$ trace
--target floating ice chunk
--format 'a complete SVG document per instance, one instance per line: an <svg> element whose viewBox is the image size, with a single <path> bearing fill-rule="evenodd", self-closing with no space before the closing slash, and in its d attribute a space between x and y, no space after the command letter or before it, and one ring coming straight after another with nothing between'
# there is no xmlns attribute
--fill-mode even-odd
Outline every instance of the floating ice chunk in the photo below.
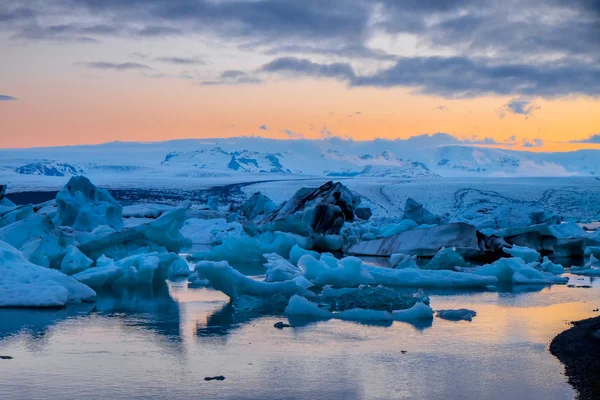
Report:
<svg viewBox="0 0 600 400"><path fill-rule="evenodd" d="M68 245L67 252L61 263L61 271L68 275L72 275L80 272L88 268L93 264L93 260L84 255L76 246Z"/></svg>
<svg viewBox="0 0 600 400"><path fill-rule="evenodd" d="M392 312L392 316L393 320L398 321L402 321L406 322L424 320L429 320L433 318L433 311L430 306L420 302L416 302L414 306L409 309L403 310L396 310Z"/></svg>
<svg viewBox="0 0 600 400"><path fill-rule="evenodd" d="M390 256L390 263L393 268L402 269L407 268L411 268L418 269L416 262L417 255L408 255L401 253L395 253Z"/></svg>
<svg viewBox="0 0 600 400"><path fill-rule="evenodd" d="M342 238L338 235L322 235L316 237L314 241L314 247L320 250L327 251L339 251L342 247Z"/></svg>
<svg viewBox="0 0 600 400"><path fill-rule="evenodd" d="M327 319L332 317L334 315L330 311L320 308L317 304L310 301L304 297L300 295L293 295L290 299L288 304L284 312L288 315L299 315L312 317L317 318L322 318Z"/></svg>
<svg viewBox="0 0 600 400"><path fill-rule="evenodd" d="M168 270L168 275L171 277L185 276L189 276L191 272L189 265L186 260L182 258L178 258L169 265Z"/></svg>
<svg viewBox="0 0 600 400"><path fill-rule="evenodd" d="M282 232L266 232L254 237L245 237L227 238L221 244L214 247L207 252L193 254L193 258L214 261L218 261L225 260L232 263L250 263L259 264L263 262L263 254L270 253L276 253L286 258L295 244L303 248L312 248L312 239L304 237L290 233Z"/></svg>
<svg viewBox="0 0 600 400"><path fill-rule="evenodd" d="M185 215L192 202L186 201L179 206L172 209L163 214L157 219L147 224L147 228L143 230L143 235L148 239L165 247L170 251L177 252L190 243L182 234L181 229L185 220Z"/></svg>
<svg viewBox="0 0 600 400"><path fill-rule="evenodd" d="M438 310L437 309L436 314L439 318L455 321L461 320L472 321L472 318L476 316L477 314L474 310L464 309L460 309Z"/></svg>
<svg viewBox="0 0 600 400"><path fill-rule="evenodd" d="M581 267L577 267L573 266L570 268L570 272L574 274L580 275L595 276L600 275L600 261L593 255L591 255L588 261L585 265Z"/></svg>
<svg viewBox="0 0 600 400"><path fill-rule="evenodd" d="M26 219L30 217L34 214L34 209L33 205L15 206L0 206L0 227L1 227Z"/></svg>
<svg viewBox="0 0 600 400"><path fill-rule="evenodd" d="M299 190L276 210L261 220L258 227L262 231L281 231L297 233L301 235L322 234L339 234L344 222L354 220L354 212L360 201L360 197L355 195L347 188L339 182L335 183L330 181L317 188L303 188Z"/></svg>
<svg viewBox="0 0 600 400"><path fill-rule="evenodd" d="M458 254L453 248L442 248L424 268L424 269L437 270L452 270L456 267L465 267L466 263L463 257Z"/></svg>
<svg viewBox="0 0 600 400"><path fill-rule="evenodd" d="M551 273L555 275L559 275L565 273L565 269L562 265L551 262L548 257L545 256L541 264L540 268L542 271Z"/></svg>
<svg viewBox="0 0 600 400"><path fill-rule="evenodd" d="M429 298L423 291L411 292L402 291L380 285L361 285L357 288L342 288L336 289L329 286L324 287L318 297L319 303L326 304L331 311L340 311L357 308L390 311L410 308L417 302L422 302L429 305Z"/></svg>
<svg viewBox="0 0 600 400"><path fill-rule="evenodd" d="M156 272L159 267L160 259L157 252L145 254L137 254L117 261L115 264L121 268L123 272L121 276L114 282L118 285L131 286L147 285L152 283Z"/></svg>
<svg viewBox="0 0 600 400"><path fill-rule="evenodd" d="M370 232L368 232L364 234L359 238L362 240L375 240L377 237L374 233Z"/></svg>
<svg viewBox="0 0 600 400"><path fill-rule="evenodd" d="M305 255L298 261L298 265L303 271L306 278L317 286L331 285L337 287L352 287L364 284L374 284L375 280L362 264L361 260L355 257L347 257L338 261L334 259L333 263L325 261L326 256L319 261L310 255Z"/></svg>
<svg viewBox="0 0 600 400"><path fill-rule="evenodd" d="M503 251L508 254L516 258L519 258L528 263L539 261L541 257L539 253L535 250L528 247L513 245L512 248L504 248Z"/></svg>
<svg viewBox="0 0 600 400"><path fill-rule="evenodd" d="M100 225L108 225L117 230L123 228L122 206L112 197L108 191L98 188L90 182L88 178L81 176L77 176L71 178L62 190L58 192L56 199L57 213L54 219L55 224L61 226L72 226L74 229L91 232L94 228Z"/></svg>
<svg viewBox="0 0 600 400"><path fill-rule="evenodd" d="M218 211L219 207L219 198L216 196L209 196L207 200L207 206L209 210L214 211Z"/></svg>
<svg viewBox="0 0 600 400"><path fill-rule="evenodd" d="M382 237L387 237L391 236L410 230L415 229L418 225L416 222L410 219L405 219L396 224L391 224L384 226L380 229L379 236Z"/></svg>
<svg viewBox="0 0 600 400"><path fill-rule="evenodd" d="M394 269L365 265L365 269L375 278L377 284L393 286L423 288L472 288L489 286L498 283L495 277L481 276L467 272L458 272L446 270L423 270L410 268L398 269Z"/></svg>
<svg viewBox="0 0 600 400"><path fill-rule="evenodd" d="M600 246L590 246L586 247L584 252L584 256L588 257L593 256L596 258L599 258L600 256Z"/></svg>
<svg viewBox="0 0 600 400"><path fill-rule="evenodd" d="M431 224L435 225L440 224L441 218L432 213L426 209L424 207L422 204L416 201L411 198L407 198L405 205L403 218L411 220L415 222L420 225L423 224Z"/></svg>
<svg viewBox="0 0 600 400"><path fill-rule="evenodd" d="M243 295L260 296L282 295L288 298L295 294L302 294L306 292L306 286L309 285L303 277L283 282L267 282L254 280L244 275L230 266L226 261L201 261L194 267L198 277L207 279L214 288L221 291L234 300Z"/></svg>
<svg viewBox="0 0 600 400"><path fill-rule="evenodd" d="M381 256L389 256L394 253L400 253L423 256L433 256L443 247L454 247L460 255L477 255L486 249L479 248L479 241L475 227L471 225L463 223L453 223L424 229L415 229L380 239L368 241L358 242L349 249L347 253L358 255Z"/></svg>
<svg viewBox="0 0 600 400"><path fill-rule="evenodd" d="M191 218L186 220L180 232L193 243L198 244L213 244L224 240L229 237L234 237L245 236L242 225L236 222L227 222L227 220L223 218L209 219L208 220L195 218Z"/></svg>
<svg viewBox="0 0 600 400"><path fill-rule="evenodd" d="M302 270L297 266L291 263L276 253L270 253L262 255L268 261L264 265L266 272L265 282L281 282L293 279L303 274Z"/></svg>
<svg viewBox="0 0 600 400"><path fill-rule="evenodd" d="M0 240L5 242L22 251L27 259L41 266L50 266L55 259L57 265L52 265L58 268L66 246L72 240L56 227L47 215L35 215L0 228Z"/></svg>
<svg viewBox="0 0 600 400"><path fill-rule="evenodd" d="M71 276L78 281L87 285L93 288L97 288L105 286L109 286L123 274L123 269L110 260L110 263L90 268Z"/></svg>
<svg viewBox="0 0 600 400"><path fill-rule="evenodd" d="M148 218L155 219L159 217L174 207L172 206L163 204L143 203L142 204L138 204L126 206L123 206L122 214L124 218Z"/></svg>
<svg viewBox="0 0 600 400"><path fill-rule="evenodd" d="M583 237L588 236L584 229L580 227L577 223L570 221L565 223L555 224L549 224L548 228L551 234L555 237L561 239L570 238Z"/></svg>
<svg viewBox="0 0 600 400"><path fill-rule="evenodd" d="M524 284L565 284L569 279L556 276L552 273L539 270L540 266L539 262L526 263L522 258L502 258L490 264L474 268L473 273L484 276L493 276L497 278L499 283Z"/></svg>
<svg viewBox="0 0 600 400"><path fill-rule="evenodd" d="M69 302L89 301L94 299L96 294L91 288L56 270L35 265L24 258L21 252L5 242L0 241L0 307L38 307L63 306Z"/></svg>
<svg viewBox="0 0 600 400"><path fill-rule="evenodd" d="M319 319L328 319L333 318L354 321L402 321L406 322L415 321L433 318L433 311L429 306L419 302L415 303L411 308L403 310L397 310L390 312L386 311L357 308L334 313L320 307L315 303L299 295L295 295L290 298L288 305L285 310L285 314L292 316L297 315L306 316Z"/></svg>
<svg viewBox="0 0 600 400"><path fill-rule="evenodd" d="M90 233L83 233L77 236L80 244L79 249L85 254L93 259L105 254L113 258L118 259L126 257L136 250L144 247L148 248L147 252L163 247L172 252L178 252L190 242L181 234L180 229L183 225L185 214L190 205L188 201L179 206L168 211L157 219L149 223L129 228L125 228L117 232L106 226L99 227Z"/></svg>
<svg viewBox="0 0 600 400"><path fill-rule="evenodd" d="M253 220L259 216L266 215L271 213L277 209L277 207L270 198L264 195L260 192L256 192L242 205L240 209L240 213L248 219Z"/></svg>
<svg viewBox="0 0 600 400"><path fill-rule="evenodd" d="M289 259L292 264L298 265L298 261L299 261L301 257L307 254L311 255L312 257L316 259L320 259L321 254L315 251L307 250L297 245L294 245L290 251L289 255Z"/></svg>
<svg viewBox="0 0 600 400"><path fill-rule="evenodd" d="M23 254L24 257L31 262L37 265L45 267L50 267L51 261L50 257L54 251L48 249L48 243L41 238L36 238L30 240L19 249ZM61 250L55 248L54 253L57 257Z"/></svg>

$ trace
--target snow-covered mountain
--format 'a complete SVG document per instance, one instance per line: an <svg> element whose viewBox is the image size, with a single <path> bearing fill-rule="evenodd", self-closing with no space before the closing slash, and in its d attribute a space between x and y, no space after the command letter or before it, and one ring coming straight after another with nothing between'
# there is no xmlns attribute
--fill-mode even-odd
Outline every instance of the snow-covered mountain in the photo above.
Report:
<svg viewBox="0 0 600 400"><path fill-rule="evenodd" d="M209 149L204 149L186 152L169 152L161 163L163 165L203 169L223 170L227 169L240 172L275 173L291 173L290 169L285 169L281 163L283 155L279 153L264 153L247 150L228 152L219 147Z"/></svg>
<svg viewBox="0 0 600 400"><path fill-rule="evenodd" d="M447 134L417 136L406 140L389 140L355 141L336 138L325 140L280 140L252 137L177 140L164 142L140 143L113 142L100 145L0 150L0 182L42 182L49 175L67 176L84 173L95 181L118 182L124 186L137 182L156 180L167 182L174 178L214 178L221 181L239 181L239 177L259 174L264 177L247 178L259 180L268 175L294 176L394 178L398 179L429 178L439 176L475 177L517 176L600 176L600 150L584 150L560 153L537 153L468 145ZM24 174L35 174L26 178Z"/></svg>
<svg viewBox="0 0 600 400"><path fill-rule="evenodd" d="M76 176L84 174L84 170L77 166L61 162L49 160L40 160L23 165L14 169L17 174L28 175L51 176L57 176L61 177L68 176Z"/></svg>
<svg viewBox="0 0 600 400"><path fill-rule="evenodd" d="M444 176L569 176L573 175L594 176L600 173L600 150L582 150L573 152L555 153L538 153L479 147L465 146L446 146L437 149L432 155L430 165L433 170Z"/></svg>

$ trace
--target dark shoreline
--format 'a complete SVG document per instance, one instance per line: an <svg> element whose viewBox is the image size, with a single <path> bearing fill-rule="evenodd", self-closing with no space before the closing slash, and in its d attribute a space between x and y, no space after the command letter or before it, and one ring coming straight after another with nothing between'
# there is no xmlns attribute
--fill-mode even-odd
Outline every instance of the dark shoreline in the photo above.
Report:
<svg viewBox="0 0 600 400"><path fill-rule="evenodd" d="M600 317L596 317L572 323L573 327L561 333L554 338L550 345L550 351L554 356L558 358L565 367L565 372L570 384L578 391L578 400L600 399L600 337L595 337L591 334L600 329Z"/></svg>

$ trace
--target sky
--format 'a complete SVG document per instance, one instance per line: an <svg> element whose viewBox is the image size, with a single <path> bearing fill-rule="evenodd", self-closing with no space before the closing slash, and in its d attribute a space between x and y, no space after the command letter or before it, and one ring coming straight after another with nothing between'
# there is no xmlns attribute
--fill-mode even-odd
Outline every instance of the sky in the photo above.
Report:
<svg viewBox="0 0 600 400"><path fill-rule="evenodd" d="M341 137L356 140L405 138L442 131L470 143L536 151L563 151L581 148L600 148L600 0L234 0L0 0L0 144L1 148L102 143L112 141L157 141L184 138L255 136L285 139Z"/></svg>

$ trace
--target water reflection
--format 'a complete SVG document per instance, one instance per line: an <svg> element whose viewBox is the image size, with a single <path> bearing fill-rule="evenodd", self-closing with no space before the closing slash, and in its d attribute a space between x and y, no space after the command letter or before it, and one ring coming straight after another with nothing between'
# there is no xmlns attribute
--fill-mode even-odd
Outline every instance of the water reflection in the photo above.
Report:
<svg viewBox="0 0 600 400"><path fill-rule="evenodd" d="M576 289L565 286L507 287L495 291L427 290L433 309L470 308L478 312L473 322L453 322L436 319L414 325L398 322L366 323L332 320L327 321L298 317L287 319L283 314L235 310L222 293L208 289L189 289L185 279L144 289L123 288L98 291L98 303L74 305L61 309L36 310L0 309L0 354L12 355L18 362L1 364L0 385L6 397L37 398L63 399L98 398L133 399L155 397L255 399L300 398L467 398L538 398L559 399L572 397L572 392L562 376L562 366L547 352L547 343L554 335L567 327L566 322L587 317L599 306L600 281L572 276L573 281L591 283L592 289ZM222 383L202 383L202 377L222 374L228 378ZM294 327L279 330L272 325L281 319ZM460 382L478 382L478 385L456 385L458 365L460 369Z"/></svg>

